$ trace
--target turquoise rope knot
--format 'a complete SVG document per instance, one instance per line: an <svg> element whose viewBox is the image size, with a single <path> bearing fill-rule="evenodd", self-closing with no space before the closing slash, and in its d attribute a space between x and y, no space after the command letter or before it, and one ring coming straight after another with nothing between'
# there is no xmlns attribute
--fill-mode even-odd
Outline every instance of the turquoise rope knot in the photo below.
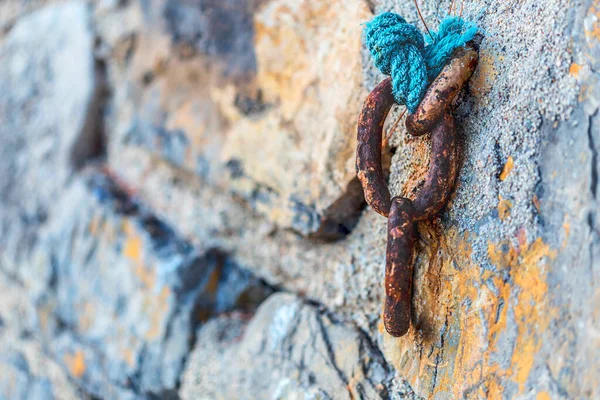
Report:
<svg viewBox="0 0 600 400"><path fill-rule="evenodd" d="M397 103L405 105L411 114L415 112L428 86L437 76L450 59L455 49L465 46L467 42L473 39L478 29L474 24L466 22L460 17L448 17L441 22L438 32L432 32L432 37L427 39L427 45L421 32L413 25L409 24L399 15L389 12L378 15L370 22L366 23L365 32L365 40L376 66L382 73L391 76L393 84L393 93Z"/></svg>

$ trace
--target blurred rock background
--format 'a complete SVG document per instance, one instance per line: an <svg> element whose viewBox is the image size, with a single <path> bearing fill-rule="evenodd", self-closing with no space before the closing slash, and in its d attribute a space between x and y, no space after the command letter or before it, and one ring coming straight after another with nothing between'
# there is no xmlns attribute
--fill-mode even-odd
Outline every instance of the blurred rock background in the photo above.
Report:
<svg viewBox="0 0 600 400"><path fill-rule="evenodd" d="M355 125L364 96L381 80L361 42L361 24L382 11L395 11L421 27L413 2L394 0L68 0L1 0L0 11L0 399L148 398L221 399L527 398L532 400L600 397L600 286L598 196L600 4L597 0L507 0L456 0L454 11L477 23L484 33L479 66L456 109L464 157L456 191L443 213L434 222L421 224L415 275L414 322L408 335L398 339L387 336L380 321L387 221L367 208L354 175ZM392 194L415 196L427 170L429 139L408 137L400 123L387 150ZM448 12L452 0L420 0L420 7L431 30ZM389 129L402 110L397 109L388 120Z"/></svg>

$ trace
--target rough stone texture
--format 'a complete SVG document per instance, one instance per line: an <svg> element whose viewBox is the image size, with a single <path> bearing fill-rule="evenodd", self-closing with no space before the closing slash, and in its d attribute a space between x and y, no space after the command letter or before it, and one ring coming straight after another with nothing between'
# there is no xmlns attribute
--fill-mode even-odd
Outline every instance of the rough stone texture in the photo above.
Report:
<svg viewBox="0 0 600 400"><path fill-rule="evenodd" d="M18 19L26 14L51 3L56 3L62 0L5 0L0 3L0 37L2 37L5 33L11 29L14 24Z"/></svg>
<svg viewBox="0 0 600 400"><path fill-rule="evenodd" d="M585 103L578 94L595 92L595 86L582 80L593 82L596 76L589 66L591 35L584 32L584 21L592 25L591 4L578 3L568 7L553 3L540 8L538 2L468 2L463 13L478 22L487 33L481 51L481 63L457 111L463 139L464 160L457 191L441 217L430 224L422 224L416 272L415 323L408 336L393 340L378 327L385 242L385 220L366 211L354 230L344 241L328 244L308 241L282 229L275 219L253 212L219 187L210 187L210 179L186 178L171 185L178 173L164 162L135 148L120 152L112 160L128 181L135 182L141 196L193 241L209 236L213 242L225 247L267 280L320 302L371 334L390 362L420 395L439 398L462 397L546 397L592 397L598 389L592 377L599 367L590 359L596 357L594 305L585 301L597 291L593 277L599 273L590 251L596 233L588 223L587 213L595 207L595 200L587 194L595 173L589 164L595 153L588 143L587 115L595 114L595 94ZM428 140L406 138L401 128L392 138L393 155L390 180L392 191L410 196L419 186L427 167ZM374 3L377 12L393 9L418 20L411 3ZM449 4L423 2L426 19L435 26L434 12L442 12ZM365 85L371 89L381 77L365 57ZM566 147L550 156L546 148L560 137ZM582 287L575 301L573 291L562 291L562 287ZM562 176L556 166L567 160L571 162ZM574 270L564 271L565 265L584 265ZM589 328L577 334L581 322ZM288 180L298 179L292 172Z"/></svg>
<svg viewBox="0 0 600 400"><path fill-rule="evenodd" d="M413 3L393 0L311 1L266 0L101 0L86 6L79 2L51 5L27 15L14 11L0 38L0 105L1 185L2 267L21 302L34 311L24 322L40 355L61 366L86 395L127 397L175 394L200 320L195 356L187 363L182 397L228 398L251 394L255 387L271 397L345 398L354 389L357 398L389 397L466 398L597 398L600 353L598 180L600 5L598 1L473 0L456 7L484 30L480 64L456 111L464 156L457 189L438 219L421 225L415 272L414 321L408 335L397 340L384 333L380 321L387 221L362 205L360 191L352 177L356 120L363 97L381 79L360 42L360 25L375 13L391 10L420 25ZM418 190L428 166L429 138L411 138L399 127L389 143L391 192L412 197ZM2 363L24 383L15 390L56 390L62 379L37 371L15 337L15 347L2 352ZM290 294L272 296L254 316L250 309L215 315L238 307L244 285L265 289L244 268ZM77 172L72 161L85 163L105 133L107 154L103 171ZM452 1L422 0L420 4L427 23L434 29ZM217 265L221 267L216 292L205 281ZM110 96L98 95L104 73ZM15 318L2 314L5 326L18 326ZM103 119L89 109L102 102ZM402 110L394 110L386 131ZM72 158L74 147L87 150ZM281 326L279 340L272 326Z"/></svg>
<svg viewBox="0 0 600 400"><path fill-rule="evenodd" d="M120 392L147 393L164 396L177 387L182 367L193 340L196 326L212 314L258 302L269 292L246 271L241 269L216 250L201 253L186 241L179 238L173 230L151 214L106 176L95 175L90 178L88 190L83 183L75 184L66 191L52 214L52 220L45 226L30 268L30 289L39 311L40 327L51 352L89 392L104 398L126 395ZM78 208L64 206L69 204L79 204Z"/></svg>
<svg viewBox="0 0 600 400"><path fill-rule="evenodd" d="M242 315L234 315L218 318L203 326L198 335L198 344L191 357L180 393L183 399L228 399L232 398L247 399L299 399L308 398L331 399L371 399L396 397L397 387L390 393L394 374L388 367L383 358L364 336L355 329L334 322L315 307L304 303L295 296L287 294L275 294L266 300L249 323ZM256 368L248 368L252 364Z"/></svg>
<svg viewBox="0 0 600 400"><path fill-rule="evenodd" d="M67 400L81 398L81 393L69 382L67 374L61 369L59 365L45 354L39 340L35 337L34 330L35 310L23 295L23 287L0 272L0 289L2 301L0 305L0 399L47 399L58 398Z"/></svg>
<svg viewBox="0 0 600 400"><path fill-rule="evenodd" d="M326 2L298 1L169 1L152 1L145 11L151 20L136 38L136 46L128 69L115 68L117 99L114 108L117 135L111 146L111 154L122 152L124 146L140 146L218 186L224 187L242 197L259 213L282 228L290 228L302 234L336 238L347 233L354 223L363 200L352 182L354 177L355 115L366 92L361 83L360 24L368 18L366 6L361 0L351 0L342 9ZM116 40L112 36L105 39L109 45Z"/></svg>
<svg viewBox="0 0 600 400"><path fill-rule="evenodd" d="M2 238L2 255L8 258L7 267L29 252L35 242L37 231L48 216L48 209L70 176L74 163L94 154L95 142L87 139L95 130L93 119L98 92L94 58L92 53L93 35L89 10L83 2L69 2L36 11L17 21L0 45L0 62L3 66L0 72L0 173L2 179L0 186L0 230Z"/></svg>

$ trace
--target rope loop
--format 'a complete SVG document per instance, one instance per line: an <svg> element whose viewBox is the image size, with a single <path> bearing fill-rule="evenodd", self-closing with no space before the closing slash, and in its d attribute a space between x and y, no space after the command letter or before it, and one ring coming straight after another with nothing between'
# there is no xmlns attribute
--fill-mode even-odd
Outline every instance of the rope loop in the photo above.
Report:
<svg viewBox="0 0 600 400"><path fill-rule="evenodd" d="M437 76L450 59L457 48L464 47L466 43L473 39L478 29L474 24L466 22L460 17L448 17L441 22L438 32L432 32L432 37L427 39L427 45L421 32L413 25L408 23L398 14L388 12L376 16L372 21L365 24L365 42L373 58L375 66L384 74L391 76L394 96L396 102L406 106L410 114L414 113L418 106L429 85Z"/></svg>

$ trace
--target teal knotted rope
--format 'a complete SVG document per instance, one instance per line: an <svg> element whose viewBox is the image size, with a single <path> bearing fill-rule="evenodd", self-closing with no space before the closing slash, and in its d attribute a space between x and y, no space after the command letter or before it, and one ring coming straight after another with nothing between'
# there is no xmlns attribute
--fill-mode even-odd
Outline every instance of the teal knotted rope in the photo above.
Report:
<svg viewBox="0 0 600 400"><path fill-rule="evenodd" d="M374 18L371 22L366 23L365 32L366 44L372 55L376 66L383 73L392 77L394 97L399 104L405 104L410 114L415 111L429 84L441 71L452 55L455 49L464 46L468 42L473 39L478 29L474 24L465 22L461 17L448 17L441 22L438 32L432 32L432 38L427 38L427 45L422 34L416 27L408 23L399 15L392 13L383 13Z"/></svg>

